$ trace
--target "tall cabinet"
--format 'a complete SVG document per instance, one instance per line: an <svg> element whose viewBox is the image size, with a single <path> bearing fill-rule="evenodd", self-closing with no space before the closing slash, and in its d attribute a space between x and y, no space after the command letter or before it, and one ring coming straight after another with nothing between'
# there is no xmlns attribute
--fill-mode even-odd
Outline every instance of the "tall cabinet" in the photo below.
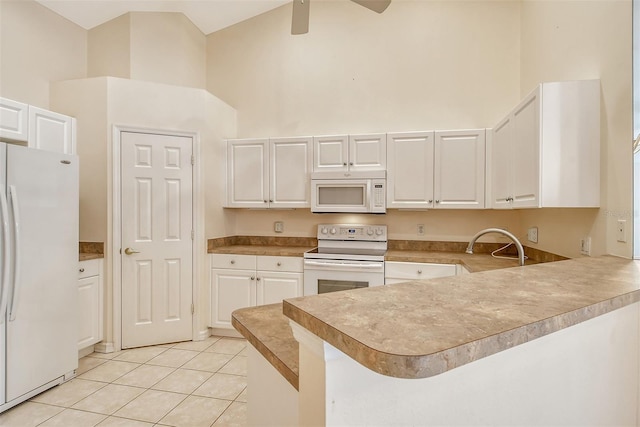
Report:
<svg viewBox="0 0 640 427"><path fill-rule="evenodd" d="M492 207L497 209L552 207L598 207L600 202L600 80L579 81L543 83L529 94L504 118L493 128L492 195Z"/></svg>

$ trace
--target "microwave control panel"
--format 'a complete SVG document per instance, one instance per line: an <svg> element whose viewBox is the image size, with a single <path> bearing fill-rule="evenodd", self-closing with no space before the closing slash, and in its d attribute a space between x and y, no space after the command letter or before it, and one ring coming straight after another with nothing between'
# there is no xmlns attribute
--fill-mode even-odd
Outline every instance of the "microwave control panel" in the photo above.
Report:
<svg viewBox="0 0 640 427"><path fill-rule="evenodd" d="M364 225L342 224L320 224L318 227L317 239L322 240L346 240L387 241L387 225Z"/></svg>

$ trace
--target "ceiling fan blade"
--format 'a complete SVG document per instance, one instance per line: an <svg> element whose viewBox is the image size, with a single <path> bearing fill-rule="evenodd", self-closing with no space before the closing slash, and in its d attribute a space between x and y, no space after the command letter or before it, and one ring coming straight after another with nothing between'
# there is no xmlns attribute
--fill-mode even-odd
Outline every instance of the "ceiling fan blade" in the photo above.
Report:
<svg viewBox="0 0 640 427"><path fill-rule="evenodd" d="M391 0L350 0L373 11L379 13L385 11L391 2Z"/></svg>
<svg viewBox="0 0 640 427"><path fill-rule="evenodd" d="M309 22L310 0L293 0L292 24L291 31L292 35L304 34L308 33L309 29Z"/></svg>

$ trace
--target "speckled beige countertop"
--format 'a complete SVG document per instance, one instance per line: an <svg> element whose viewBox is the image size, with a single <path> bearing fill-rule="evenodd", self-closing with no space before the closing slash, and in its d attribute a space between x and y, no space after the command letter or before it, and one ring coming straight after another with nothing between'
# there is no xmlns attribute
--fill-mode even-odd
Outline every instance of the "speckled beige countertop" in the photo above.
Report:
<svg viewBox="0 0 640 427"><path fill-rule="evenodd" d="M233 315L233 324L283 375L297 389L298 346L287 323L289 317L370 369L383 374L403 378L420 378L432 376L592 318L640 300L640 262L607 256L508 268L505 264L500 270L484 271L472 274L291 299L283 303L283 317L279 304L236 310ZM460 254L449 254L472 271L479 271L487 261L489 270L495 266L488 255L464 255L469 258L457 258ZM422 262L449 262L448 255L420 253L414 257L402 250L400 254L388 253L389 258L402 261L418 259ZM508 263L517 263L509 260L499 260Z"/></svg>
<svg viewBox="0 0 640 427"><path fill-rule="evenodd" d="M365 366L381 374L402 378L423 378L436 375L493 354L595 317L640 300L640 262L606 256L481 272L474 274L420 281L291 299L283 302L284 314Z"/></svg>

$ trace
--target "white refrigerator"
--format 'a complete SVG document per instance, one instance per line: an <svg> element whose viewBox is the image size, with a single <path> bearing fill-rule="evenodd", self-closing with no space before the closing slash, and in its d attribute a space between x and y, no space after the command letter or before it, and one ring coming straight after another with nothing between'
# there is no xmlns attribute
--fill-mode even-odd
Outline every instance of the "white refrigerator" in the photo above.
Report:
<svg viewBox="0 0 640 427"><path fill-rule="evenodd" d="M78 290L78 158L74 156L27 148L0 142L0 413L45 390L73 377L77 365L78 315L77 298Z"/></svg>

